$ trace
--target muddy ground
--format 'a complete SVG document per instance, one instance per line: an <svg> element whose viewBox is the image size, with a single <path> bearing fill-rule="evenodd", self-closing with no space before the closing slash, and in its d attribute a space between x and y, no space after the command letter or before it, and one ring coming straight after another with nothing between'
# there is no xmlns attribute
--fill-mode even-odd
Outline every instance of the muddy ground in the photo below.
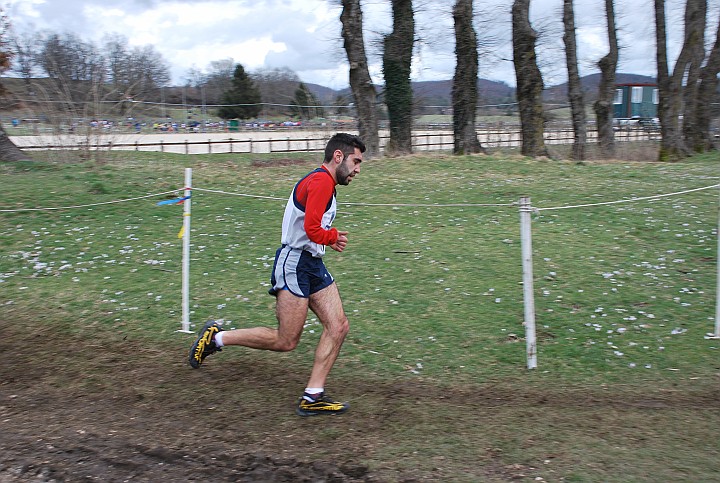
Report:
<svg viewBox="0 0 720 483"><path fill-rule="evenodd" d="M263 372L261 364L248 376L218 374L205 366L196 372L186 364L186 345L174 345L167 349L140 347L126 337L107 343L84 340L46 330L24 330L19 340L16 327L0 322L0 351L7 363L2 365L0 387L0 482L19 481L240 481L244 482L287 481L337 482L376 481L366 465L354 461L354 455L341 443L333 447L320 459L306 456L301 435L288 440L287 433L278 438L277 421L293 421L300 429L320 423L331 426L343 421L309 421L293 415L292 397L263 400L237 398L230 389L238 384L264 387L283 384L283 375ZM213 384L209 378L219 376L224 379Z"/></svg>
<svg viewBox="0 0 720 483"><path fill-rule="evenodd" d="M535 481L532 465L510 463L497 449L478 447L477 458L469 458L464 467L441 455L424 465L403 464L399 456L388 455L390 438L399 431L412 436L414 424L437 427L437 432L457 432L461 442L467 433L468 445L485 429L504 431L500 414L506 406L520 419L529 419L542 407L547 415L587 412L597 419L594 427L609 428L599 438L621 431L628 423L621 418L639 415L709 410L717 416L720 394L716 383L697 392L660 392L638 399L635 395L567 393L560 388L531 388L520 393L497 388L480 393L458 388L455 393L417 382L388 382L359 375L355 381L342 381L353 408L344 415L300 419L292 410L298 389L304 386L305 371L288 369L293 355L254 352L228 359L225 353L212 356L200 370L191 370L186 362L187 340L182 336L173 337L164 347L148 347L138 335L89 332L83 339L16 318L0 321L0 482L98 481L109 482L136 481L150 482L199 481L292 482L452 481L456 475L466 475L462 481ZM573 467L571 451L555 448L545 457ZM422 429L416 437L425 438L434 431ZM640 433L647 440L653 433Z"/></svg>

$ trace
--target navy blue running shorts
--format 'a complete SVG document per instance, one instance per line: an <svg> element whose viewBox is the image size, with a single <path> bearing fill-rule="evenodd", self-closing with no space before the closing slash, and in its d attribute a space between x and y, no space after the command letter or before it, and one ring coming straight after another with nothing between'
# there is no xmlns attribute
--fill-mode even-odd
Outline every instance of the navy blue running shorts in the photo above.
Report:
<svg viewBox="0 0 720 483"><path fill-rule="evenodd" d="M306 298L332 284L335 281L324 265L322 258L314 257L308 252L300 249L294 249L287 246L277 249L271 279L271 287L268 292L275 297L280 290L289 290L292 294L302 298Z"/></svg>

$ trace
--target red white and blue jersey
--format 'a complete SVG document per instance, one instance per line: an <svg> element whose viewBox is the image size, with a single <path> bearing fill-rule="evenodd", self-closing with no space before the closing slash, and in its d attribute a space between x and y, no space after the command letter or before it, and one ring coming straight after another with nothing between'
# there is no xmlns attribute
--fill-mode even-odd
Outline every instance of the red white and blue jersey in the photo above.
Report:
<svg viewBox="0 0 720 483"><path fill-rule="evenodd" d="M326 168L320 167L309 173L296 184L291 194L285 209L282 226L282 244L297 249L308 251L315 257L322 257L325 252L325 246L334 244L338 238L338 231L331 226L336 214L336 201L335 180Z"/></svg>

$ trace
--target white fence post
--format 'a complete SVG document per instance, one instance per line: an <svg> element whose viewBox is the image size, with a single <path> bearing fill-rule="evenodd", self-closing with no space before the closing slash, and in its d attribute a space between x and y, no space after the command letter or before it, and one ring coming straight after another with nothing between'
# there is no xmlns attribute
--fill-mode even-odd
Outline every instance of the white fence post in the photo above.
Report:
<svg viewBox="0 0 720 483"><path fill-rule="evenodd" d="M183 225L183 234L182 238L183 242L182 255L182 328L180 332L191 333L190 328L189 303L189 293L190 275L189 270L190 266L190 227L192 184L192 168L185 168L185 187L184 196L187 197L184 202Z"/></svg>
<svg viewBox="0 0 720 483"><path fill-rule="evenodd" d="M520 202L521 242L523 285L524 319L526 341L527 369L533 369L537 367L537 349L535 323L534 287L533 280L532 244L531 225L531 215L532 209L529 197L521 197Z"/></svg>

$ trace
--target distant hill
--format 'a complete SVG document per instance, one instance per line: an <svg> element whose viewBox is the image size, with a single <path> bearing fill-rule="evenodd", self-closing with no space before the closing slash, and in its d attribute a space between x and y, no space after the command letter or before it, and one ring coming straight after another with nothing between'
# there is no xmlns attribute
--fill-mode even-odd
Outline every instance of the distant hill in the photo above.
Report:
<svg viewBox="0 0 720 483"><path fill-rule="evenodd" d="M451 105L452 91L452 80L445 80L441 81L435 81L413 82L413 90L416 101L422 104L430 106L442 106ZM483 79L479 79L477 84L478 90L479 104L496 104L511 101L514 97L515 93L515 89L503 82L494 81Z"/></svg>
<svg viewBox="0 0 720 483"><path fill-rule="evenodd" d="M601 77L601 73L595 73L581 78L582 89L585 94L585 102L593 102L596 98ZM568 102L567 94L568 90L568 82L547 88L544 93L544 100L547 102ZM656 78L643 75L627 73L616 73L616 84L636 83L639 84L652 84L656 83Z"/></svg>
<svg viewBox="0 0 720 483"><path fill-rule="evenodd" d="M451 106L452 86L452 80L442 80L440 81L424 81L412 83L414 97L417 103L428 106ZM493 104L507 102L514 99L515 89L503 82L478 79L478 92L481 104ZM316 84L306 83L307 88L324 104L333 104L336 98L341 96L352 102L350 89L335 90ZM383 86L376 86L377 94L381 97Z"/></svg>
<svg viewBox="0 0 720 483"><path fill-rule="evenodd" d="M451 106L452 79L447 80L412 82L416 106ZM479 79L478 84L479 106L515 102L515 88L503 82ZM322 105L334 105L341 96L346 104L353 102L351 93L349 88L337 90L317 84L304 83ZM163 93L165 102L177 104L192 104L197 105L203 102L200 90L177 86L166 87ZM567 94L567 82L546 88L543 95L545 102L563 104L568 103ZM600 73L585 76L581 80L586 102L590 103L595 101L600 80ZM0 81L10 92L21 99L27 96L25 80L17 78L3 77ZM617 73L615 83L656 83L655 77L628 73ZM46 85L42 92L52 93L53 89L48 79L33 79L33 83L41 86ZM375 86L381 101L383 86ZM156 101L151 96L148 100Z"/></svg>
<svg viewBox="0 0 720 483"><path fill-rule="evenodd" d="M439 81L425 81L412 83L415 100L418 104L428 106L451 106L452 86L452 80L441 80ZM479 105L485 105L500 104L515 101L515 88L503 82L479 79L478 84ZM306 85L322 104L333 104L336 98L340 96L344 97L348 102L353 102L350 89L335 90L319 85L306 83ZM543 97L546 102L552 102L567 103L567 82L546 88ZM601 74L597 73L586 76L581 79L583 90L586 94L586 102L591 102L595 100ZM648 76L628 73L616 73L616 83L656 83L656 78ZM378 94L382 96L382 86L376 86Z"/></svg>
<svg viewBox="0 0 720 483"><path fill-rule="evenodd" d="M308 89L318 100L322 105L333 105L338 96L348 96L348 100L350 97L350 89L335 90L321 85L309 83L304 83Z"/></svg>

